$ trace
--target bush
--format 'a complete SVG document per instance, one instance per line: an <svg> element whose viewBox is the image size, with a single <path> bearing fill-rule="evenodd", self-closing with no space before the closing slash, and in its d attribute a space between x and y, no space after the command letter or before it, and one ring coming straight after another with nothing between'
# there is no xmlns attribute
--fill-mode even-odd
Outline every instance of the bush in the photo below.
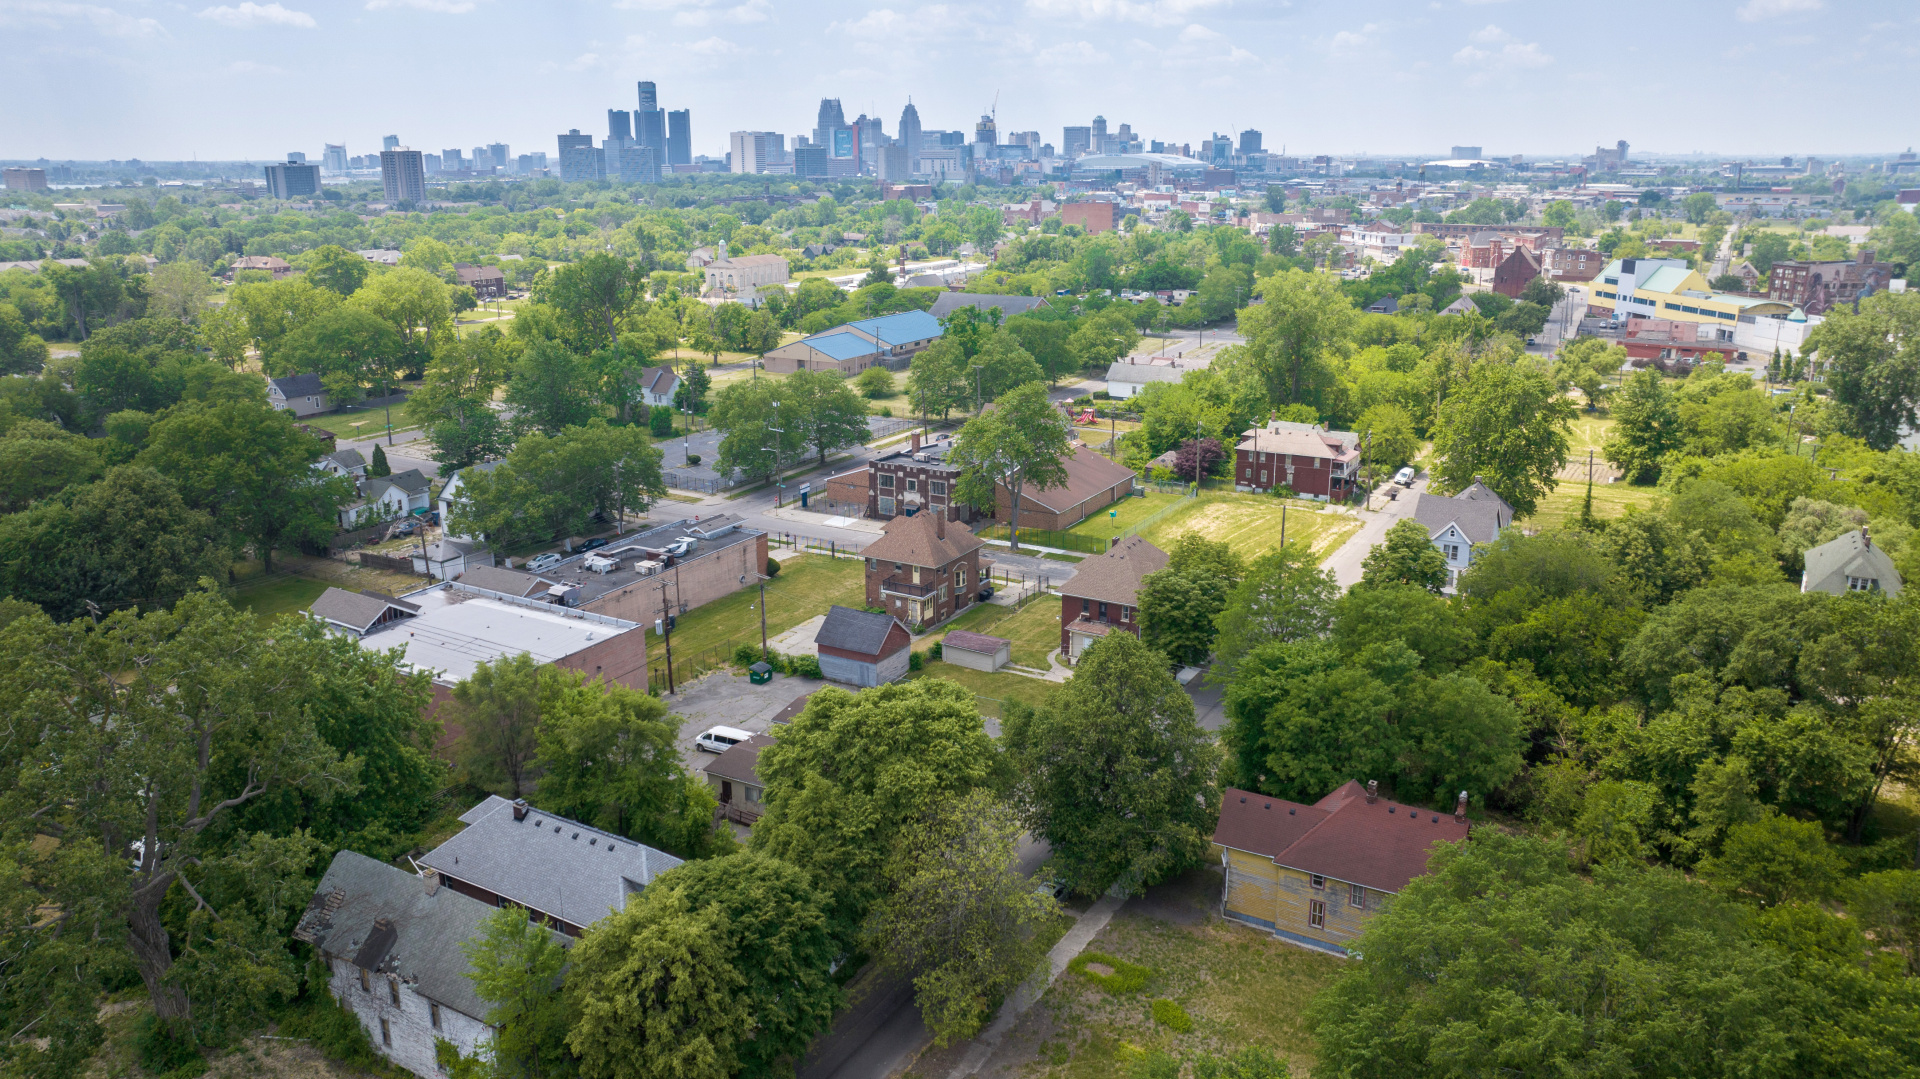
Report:
<svg viewBox="0 0 1920 1079"><path fill-rule="evenodd" d="M787 674L813 679L819 679L823 677L818 657L813 655L787 656Z"/></svg>
<svg viewBox="0 0 1920 1079"><path fill-rule="evenodd" d="M695 454L688 454L686 457L686 462L689 467L699 466L702 459L701 455Z"/></svg>
<svg viewBox="0 0 1920 1079"><path fill-rule="evenodd" d="M943 642L936 642L931 646L930 653L930 658L934 660L939 660L943 658Z"/></svg>
<svg viewBox="0 0 1920 1079"><path fill-rule="evenodd" d="M925 665L924 653L920 651L911 651L909 659L909 671L918 671L923 669Z"/></svg>
<svg viewBox="0 0 1920 1079"><path fill-rule="evenodd" d="M200 1050L185 1032L171 1027L150 1014L142 1018L135 1033L134 1041L141 1065L149 1073L168 1076L172 1079L191 1079L204 1073L209 1066Z"/></svg>
<svg viewBox="0 0 1920 1079"><path fill-rule="evenodd" d="M1156 999L1151 1002L1151 1014L1155 1021L1180 1033L1190 1032L1193 1025L1191 1018L1181 1005L1169 999Z"/></svg>
<svg viewBox="0 0 1920 1079"><path fill-rule="evenodd" d="M765 571L765 575L770 578L777 577L780 571L780 563L769 555Z"/></svg>
<svg viewBox="0 0 1920 1079"><path fill-rule="evenodd" d="M911 633L917 636L925 631L925 627L924 623L917 622L912 624L908 627Z"/></svg>
<svg viewBox="0 0 1920 1079"><path fill-rule="evenodd" d="M886 406L874 406L871 414L878 417L889 418L893 418L893 412L891 408Z"/></svg>
<svg viewBox="0 0 1920 1079"><path fill-rule="evenodd" d="M1096 390L1091 395L1094 400L1111 400L1110 392L1106 390Z"/></svg>
<svg viewBox="0 0 1920 1079"><path fill-rule="evenodd" d="M673 425L673 414L671 409L664 407L652 408L647 417L647 421L650 434L657 438L671 437Z"/></svg>
<svg viewBox="0 0 1920 1079"><path fill-rule="evenodd" d="M747 667L761 660L760 650L749 644L742 644L736 647L733 656L735 663L743 667Z"/></svg>
<svg viewBox="0 0 1920 1079"><path fill-rule="evenodd" d="M1148 968L1122 960L1104 953L1088 951L1074 958L1069 964L1069 970L1086 978L1110 994L1129 994L1138 992L1144 987L1151 972ZM1097 964L1107 967L1113 973L1105 974L1089 969L1089 964Z"/></svg>
<svg viewBox="0 0 1920 1079"><path fill-rule="evenodd" d="M871 400L876 400L892 396L895 392L895 381L892 373L884 367L872 366L861 372L854 380L856 386L861 395Z"/></svg>

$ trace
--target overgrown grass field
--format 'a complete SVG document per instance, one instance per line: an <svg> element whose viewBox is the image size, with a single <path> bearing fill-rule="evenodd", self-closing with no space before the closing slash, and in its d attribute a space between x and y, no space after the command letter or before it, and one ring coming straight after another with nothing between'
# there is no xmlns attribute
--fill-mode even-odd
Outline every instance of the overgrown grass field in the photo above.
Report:
<svg viewBox="0 0 1920 1079"><path fill-rule="evenodd" d="M780 574L766 585L768 637L785 631L837 604L858 608L865 606L862 559L849 557L836 559L823 555L806 555L782 561ZM707 604L679 618L672 638L676 656L685 657L732 641L735 645L752 642L757 647L760 637L759 589L746 588ZM664 660L664 643L649 629L649 660Z"/></svg>

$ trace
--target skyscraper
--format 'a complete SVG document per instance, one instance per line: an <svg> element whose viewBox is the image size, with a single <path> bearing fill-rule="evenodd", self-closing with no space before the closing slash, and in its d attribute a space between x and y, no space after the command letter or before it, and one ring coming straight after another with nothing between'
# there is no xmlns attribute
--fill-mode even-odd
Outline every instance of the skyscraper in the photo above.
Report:
<svg viewBox="0 0 1920 1079"><path fill-rule="evenodd" d="M916 107L909 100L902 113L898 128L898 142L904 149L908 163L908 169L912 172L919 172L919 160L921 145L921 123Z"/></svg>
<svg viewBox="0 0 1920 1079"><path fill-rule="evenodd" d="M616 151L611 148L607 151L610 177L629 183L657 183L660 178L660 168L654 148L627 142Z"/></svg>
<svg viewBox="0 0 1920 1079"><path fill-rule="evenodd" d="M667 140L666 115L661 109L637 111L634 118L634 139L640 144L655 150L658 154L665 155Z"/></svg>
<svg viewBox="0 0 1920 1079"><path fill-rule="evenodd" d="M1091 147L1091 128L1087 126L1065 126L1063 130L1062 155L1070 160L1089 153Z"/></svg>
<svg viewBox="0 0 1920 1079"><path fill-rule="evenodd" d="M289 151L286 156L286 160L291 163L302 164L306 164L306 156L304 152Z"/></svg>
<svg viewBox="0 0 1920 1079"><path fill-rule="evenodd" d="M348 158L344 144L325 144L322 163L323 168L329 172L339 174L348 171Z"/></svg>
<svg viewBox="0 0 1920 1079"><path fill-rule="evenodd" d="M562 181L567 182L580 182L605 179L605 162L604 151L593 146L593 138L589 135L583 135L576 129L570 129L569 133L558 135L558 155Z"/></svg>
<svg viewBox="0 0 1920 1079"><path fill-rule="evenodd" d="M395 149L399 147L399 140L397 135L388 135L383 137L382 142L382 147L383 151Z"/></svg>
<svg viewBox="0 0 1920 1079"><path fill-rule="evenodd" d="M380 157L384 196L388 203L425 201L423 156L421 152L396 146L382 150Z"/></svg>
<svg viewBox="0 0 1920 1079"><path fill-rule="evenodd" d="M508 171L512 159L508 144L500 143L488 144L486 149L492 159L492 164L502 172Z"/></svg>
<svg viewBox="0 0 1920 1079"><path fill-rule="evenodd" d="M839 99L823 98L819 107L816 127L814 131L814 144L829 147L829 152L834 156L848 156L840 153L835 145L835 132L846 126L843 111Z"/></svg>
<svg viewBox="0 0 1920 1079"><path fill-rule="evenodd" d="M274 199L289 199L314 195L320 190L320 167L295 160L290 154L286 164L272 164L264 167L266 186Z"/></svg>
<svg viewBox="0 0 1920 1079"><path fill-rule="evenodd" d="M1093 120L1090 130L1090 151L1097 154L1108 152L1108 130L1104 116L1096 116Z"/></svg>
<svg viewBox="0 0 1920 1079"><path fill-rule="evenodd" d="M1254 129L1246 129L1239 134L1239 152L1243 155L1262 152L1262 133Z"/></svg>
<svg viewBox="0 0 1920 1079"><path fill-rule="evenodd" d="M608 139L630 140L633 136L629 113L624 110L609 109L607 113L608 119Z"/></svg>
<svg viewBox="0 0 1920 1079"><path fill-rule="evenodd" d="M753 174L765 171L768 165L780 162L785 156L784 137L772 131L733 131L730 136L730 172L742 174Z"/></svg>
<svg viewBox="0 0 1920 1079"><path fill-rule="evenodd" d="M667 165L691 164L690 110L682 110L668 111L668 129L665 161Z"/></svg>
<svg viewBox="0 0 1920 1079"><path fill-rule="evenodd" d="M638 93L638 110L642 112L658 110L656 84L651 81L639 81L637 85Z"/></svg>

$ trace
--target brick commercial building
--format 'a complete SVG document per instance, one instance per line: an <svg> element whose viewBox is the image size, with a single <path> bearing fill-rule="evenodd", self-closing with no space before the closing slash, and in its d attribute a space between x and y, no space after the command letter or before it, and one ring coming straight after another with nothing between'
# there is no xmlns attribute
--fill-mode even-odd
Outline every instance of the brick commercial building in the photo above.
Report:
<svg viewBox="0 0 1920 1079"><path fill-rule="evenodd" d="M1546 254L1546 271L1556 282L1583 282L1591 280L1601 272L1608 260L1604 254L1598 251L1581 248L1552 248Z"/></svg>
<svg viewBox="0 0 1920 1079"><path fill-rule="evenodd" d="M1539 255L1523 247L1516 247L1496 266L1490 288L1496 293L1517 299L1528 284L1541 275L1543 263Z"/></svg>
<svg viewBox="0 0 1920 1079"><path fill-rule="evenodd" d="M1700 323L1682 322L1665 319L1631 319L1626 325L1621 341L1634 368L1652 366L1671 374L1684 375L1708 353L1718 353L1727 361L1745 357L1733 344L1734 330Z"/></svg>
<svg viewBox="0 0 1920 1079"><path fill-rule="evenodd" d="M568 560L547 574L564 576L579 589L579 608L649 625L667 614L684 614L746 587L755 587L768 562L767 533L741 526L739 516L724 514L697 520L684 520L619 539L576 562Z"/></svg>
<svg viewBox="0 0 1920 1079"><path fill-rule="evenodd" d="M944 460L952 445L947 439L922 445L920 433L915 432L908 449L892 453L868 462L864 486L857 491L866 504L865 516L885 521L900 515L940 512L950 521L973 522L981 515L974 508L954 499L954 488L959 479L960 469ZM857 492L849 481L842 490L849 498Z"/></svg>
<svg viewBox="0 0 1920 1079"><path fill-rule="evenodd" d="M1287 486L1299 497L1334 502L1348 497L1356 480L1360 454L1359 437L1352 432L1328 431L1315 424L1273 420L1264 426L1247 430L1235 450L1235 490L1265 492Z"/></svg>
<svg viewBox="0 0 1920 1079"><path fill-rule="evenodd" d="M1809 315L1822 315L1835 306L1851 306L1861 298L1888 289L1891 276L1891 265L1876 261L1874 251L1863 249L1856 260L1806 261L1775 262L1769 275L1767 298L1793 304Z"/></svg>
<svg viewBox="0 0 1920 1079"><path fill-rule="evenodd" d="M1166 567L1168 555L1138 535L1123 540L1101 555L1081 561L1074 576L1061 586L1061 648L1070 662L1077 660L1086 648L1117 629L1140 636L1137 600L1143 577Z"/></svg>
<svg viewBox="0 0 1920 1079"><path fill-rule="evenodd" d="M1119 208L1117 204L1108 202L1073 202L1060 205L1060 215L1063 225L1081 225L1089 235L1115 229L1118 223L1117 214Z"/></svg>
<svg viewBox="0 0 1920 1079"><path fill-rule="evenodd" d="M1132 470L1106 458L1088 447L1079 446L1062 462L1067 472L1067 481L1059 487L1037 488L1030 484L1022 490L1018 523L1021 528L1064 530L1131 493L1138 479ZM1004 522L1013 521L1011 492L1001 485L997 490L995 517Z"/></svg>
<svg viewBox="0 0 1920 1079"><path fill-rule="evenodd" d="M907 626L934 626L973 605L982 582L980 551L985 546L964 524L950 523L943 514L931 513L889 520L881 537L864 548L866 605L883 609Z"/></svg>
<svg viewBox="0 0 1920 1079"><path fill-rule="evenodd" d="M1444 240L1469 240L1480 235L1490 233L1515 240L1528 239L1537 249L1560 245L1564 236L1564 229L1556 227L1513 225L1505 226L1460 223L1416 222L1410 226L1415 232L1438 237Z"/></svg>

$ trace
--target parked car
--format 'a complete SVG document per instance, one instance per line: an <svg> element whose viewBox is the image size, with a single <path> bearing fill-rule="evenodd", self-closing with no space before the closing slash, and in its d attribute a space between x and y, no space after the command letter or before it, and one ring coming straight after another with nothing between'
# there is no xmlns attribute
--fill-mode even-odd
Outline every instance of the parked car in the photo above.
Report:
<svg viewBox="0 0 1920 1079"><path fill-rule="evenodd" d="M723 726L716 726L700 734L695 741L695 750L717 753L723 753L737 743L750 739L753 735L749 732L740 729Z"/></svg>
<svg viewBox="0 0 1920 1079"><path fill-rule="evenodd" d="M562 562L563 558L560 554L553 552L548 552L531 558L526 564L526 569L532 572L540 572L556 566Z"/></svg>
<svg viewBox="0 0 1920 1079"><path fill-rule="evenodd" d="M408 518L393 525L389 530L389 537L409 536L414 534L419 526L414 519Z"/></svg>
<svg viewBox="0 0 1920 1079"><path fill-rule="evenodd" d="M1057 901L1063 901L1069 892L1066 884L1051 876L1036 878L1035 894L1049 897Z"/></svg>
<svg viewBox="0 0 1920 1079"><path fill-rule="evenodd" d="M1411 487L1416 477L1415 469L1411 466L1405 466L1397 472L1392 482L1397 485L1404 487Z"/></svg>
<svg viewBox="0 0 1920 1079"><path fill-rule="evenodd" d="M597 549L606 546L608 542L605 538L590 538L579 544L574 548L576 552L585 552Z"/></svg>

